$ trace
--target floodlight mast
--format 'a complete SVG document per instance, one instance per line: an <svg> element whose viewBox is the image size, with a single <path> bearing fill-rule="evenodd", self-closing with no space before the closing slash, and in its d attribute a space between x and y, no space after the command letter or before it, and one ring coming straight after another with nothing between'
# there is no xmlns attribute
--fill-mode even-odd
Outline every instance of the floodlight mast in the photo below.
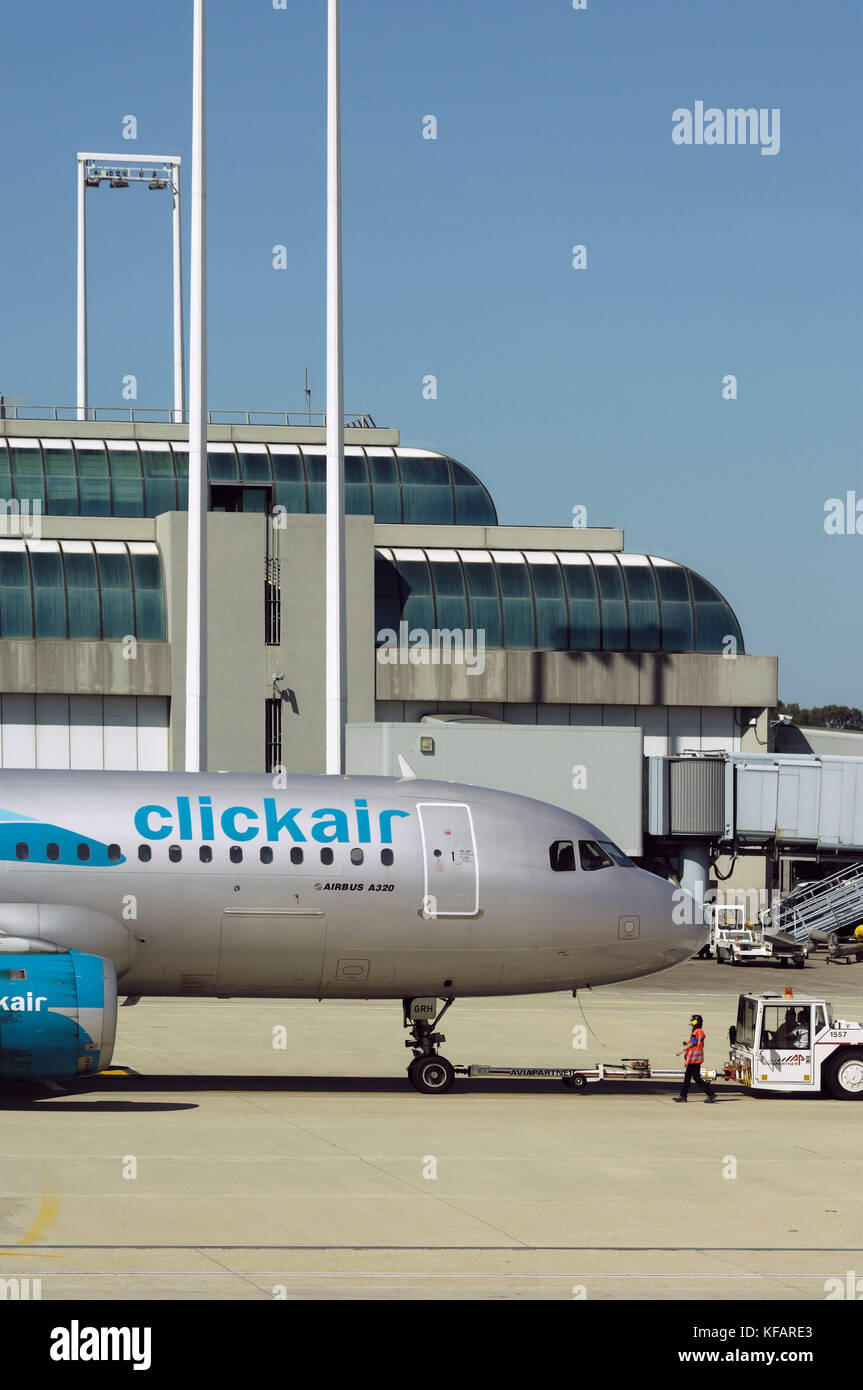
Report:
<svg viewBox="0 0 863 1390"><path fill-rule="evenodd" d="M193 119L191 220L190 293L189 468L187 567L187 597L185 738L185 771L202 772L207 767L207 593L206 584L207 552L207 365L206 342L206 125L205 0L194 0L193 57Z"/></svg>
<svg viewBox="0 0 863 1390"><path fill-rule="evenodd" d="M154 175L147 187L172 188L173 340L174 421L181 424L185 417L185 376L180 199L180 172L181 160L179 156L77 153L77 345L76 349L77 419L88 419L88 344L86 256L86 195L88 187L97 187L104 181L113 187L128 187L131 182L144 183L143 169L150 167ZM130 166L138 169L138 177L130 181L127 177Z"/></svg>
<svg viewBox="0 0 863 1390"><path fill-rule="evenodd" d="M77 420L87 420L88 371L87 350L87 298L86 275L86 207L85 162L79 153L77 160L77 340L76 348Z"/></svg>
<svg viewBox="0 0 863 1390"><path fill-rule="evenodd" d="M344 435L341 184L339 32L339 0L328 0L327 224L327 395L326 440L327 457L325 641L326 645L326 772L333 775L344 774L345 730L347 715Z"/></svg>

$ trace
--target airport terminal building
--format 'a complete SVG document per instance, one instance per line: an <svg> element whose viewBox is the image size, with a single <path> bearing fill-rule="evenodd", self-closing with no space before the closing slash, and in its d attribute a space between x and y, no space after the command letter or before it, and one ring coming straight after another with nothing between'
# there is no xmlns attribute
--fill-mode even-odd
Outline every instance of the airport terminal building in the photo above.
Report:
<svg viewBox="0 0 863 1390"><path fill-rule="evenodd" d="M747 652L738 618L708 578L668 558L627 553L620 529L501 526L489 491L468 467L443 453L401 447L399 433L362 418L346 430L349 771L398 773L398 752L426 776L486 780L574 808L606 824L629 852L646 855L649 762L689 755L703 759L771 750L777 691L777 658ZM0 494L9 513L0 543L0 760L1 766L164 770L183 767L188 430L185 425L141 419L131 410L125 420L0 419ZM209 492L208 543L209 765L212 770L318 772L324 769L325 432L322 426L252 416L227 424L213 411L208 440ZM617 804L634 798L638 803L628 823Z"/></svg>

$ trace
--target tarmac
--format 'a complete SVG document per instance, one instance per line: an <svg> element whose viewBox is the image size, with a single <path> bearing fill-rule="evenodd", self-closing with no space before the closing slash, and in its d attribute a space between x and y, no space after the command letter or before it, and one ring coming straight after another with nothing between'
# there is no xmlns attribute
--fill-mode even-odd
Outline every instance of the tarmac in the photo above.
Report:
<svg viewBox="0 0 863 1390"><path fill-rule="evenodd" d="M137 1074L104 1077L32 1098L8 1089L0 1101L0 1296L54 1299L717 1300L825 1300L829 1280L863 1277L863 1105L812 1097L758 1097L726 1084L716 1105L674 1103L675 1083L599 1084L578 1095L555 1081L458 1080L447 1096L421 1096L406 1081L400 1003L147 999L121 1012L114 1063ZM828 997L837 1016L863 1021L863 968L829 966L818 956L805 972L757 966L735 969L697 960L647 979L579 994L458 1001L445 1017L443 1051L453 1062L556 1066L647 1056L655 1066L674 1067L693 1009L705 1017L707 1067L723 1064L739 991L784 990ZM586 1048L573 1049L573 1029L587 1026Z"/></svg>

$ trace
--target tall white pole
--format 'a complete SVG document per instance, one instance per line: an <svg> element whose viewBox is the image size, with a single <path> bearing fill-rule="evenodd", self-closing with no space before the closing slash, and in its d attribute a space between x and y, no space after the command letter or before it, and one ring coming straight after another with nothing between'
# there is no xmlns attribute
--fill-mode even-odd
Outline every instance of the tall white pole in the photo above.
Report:
<svg viewBox="0 0 863 1390"><path fill-rule="evenodd" d="M183 423L185 412L185 375L182 267L182 234L180 188L180 163L179 158L173 168L173 202L172 221L173 243L173 366L174 388L174 423Z"/></svg>
<svg viewBox="0 0 863 1390"><path fill-rule="evenodd" d="M190 321L189 458L185 755L186 771L194 772L206 770L207 695L206 527L207 431L206 351L206 215L205 64L205 0L194 0L192 189L191 198Z"/></svg>
<svg viewBox="0 0 863 1390"><path fill-rule="evenodd" d="M77 418L84 421L87 417L87 398L88 392L87 369L87 298L86 275L86 193L84 160L79 156L77 163L77 327L76 373Z"/></svg>
<svg viewBox="0 0 863 1390"><path fill-rule="evenodd" d="M344 422L342 288L339 28L339 0L328 0L327 238L327 413L326 424L327 462L326 565L326 773L344 773L345 729L347 714L345 543Z"/></svg>

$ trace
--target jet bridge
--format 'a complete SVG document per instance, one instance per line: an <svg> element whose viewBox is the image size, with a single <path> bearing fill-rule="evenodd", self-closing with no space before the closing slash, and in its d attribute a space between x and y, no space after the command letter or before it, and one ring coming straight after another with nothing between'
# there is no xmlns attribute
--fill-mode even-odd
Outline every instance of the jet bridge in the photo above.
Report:
<svg viewBox="0 0 863 1390"><path fill-rule="evenodd" d="M735 753L717 753L648 758L647 831L656 838L675 840L709 840L720 845L724 854L773 846L804 850L819 858L863 853L863 757Z"/></svg>
<svg viewBox="0 0 863 1390"><path fill-rule="evenodd" d="M706 890L711 855L771 854L775 857L802 857L817 863L849 864L863 856L863 757L848 756L718 752L647 758L645 807L648 842L654 852L676 856L681 864L681 883L694 893ZM837 895L836 907L844 911L850 905Z"/></svg>

